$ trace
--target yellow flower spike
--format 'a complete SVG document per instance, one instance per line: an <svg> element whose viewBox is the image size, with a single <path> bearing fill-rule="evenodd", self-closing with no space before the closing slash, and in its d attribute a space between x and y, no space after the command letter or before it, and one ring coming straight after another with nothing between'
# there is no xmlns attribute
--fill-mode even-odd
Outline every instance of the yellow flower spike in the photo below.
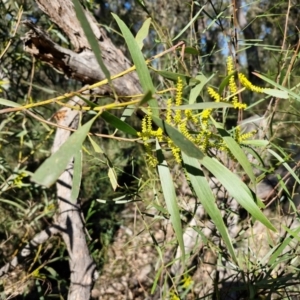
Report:
<svg viewBox="0 0 300 300"><path fill-rule="evenodd" d="M233 94L237 92L238 90L235 82L234 75L232 75L229 80L229 88L231 93Z"/></svg>
<svg viewBox="0 0 300 300"><path fill-rule="evenodd" d="M254 130L248 133L245 133L240 136L240 143L242 143L242 142L251 138L257 133L257 130Z"/></svg>
<svg viewBox="0 0 300 300"><path fill-rule="evenodd" d="M155 168L157 165L158 164L158 160L152 155L148 155L148 162L151 167Z"/></svg>
<svg viewBox="0 0 300 300"><path fill-rule="evenodd" d="M142 133L146 133L147 129L147 116L145 116L142 120L142 124L141 125L142 129Z"/></svg>
<svg viewBox="0 0 300 300"><path fill-rule="evenodd" d="M156 136L158 139L158 141L162 142L163 140L163 130L160 128L158 128L156 132Z"/></svg>
<svg viewBox="0 0 300 300"><path fill-rule="evenodd" d="M171 108L172 104L172 100L171 98L167 100L166 118L166 123L171 125L172 123L172 113Z"/></svg>
<svg viewBox="0 0 300 300"><path fill-rule="evenodd" d="M206 153L209 147L209 140L211 136L211 132L205 129L202 129L198 134L196 138L194 140L195 144L198 145L198 146L202 151ZM215 147L215 145L212 146Z"/></svg>
<svg viewBox="0 0 300 300"><path fill-rule="evenodd" d="M148 115L146 116L147 120L147 130L145 131L151 132L152 128L152 120L151 115L152 117L152 111L150 107L148 109Z"/></svg>
<svg viewBox="0 0 300 300"><path fill-rule="evenodd" d="M180 164L182 160L181 159L180 149L178 147L174 146L171 150L172 150L173 155L177 163Z"/></svg>
<svg viewBox="0 0 300 300"><path fill-rule="evenodd" d="M238 125L235 129L234 137L237 142L237 143L241 144L243 141L248 140L248 139L253 137L257 132L257 130L253 130L253 131L247 133L241 134L241 127L239 126Z"/></svg>
<svg viewBox="0 0 300 300"><path fill-rule="evenodd" d="M247 104L238 102L234 104L234 108L239 109L241 109L242 110L247 108Z"/></svg>
<svg viewBox="0 0 300 300"><path fill-rule="evenodd" d="M205 109L201 114L201 124L203 129L206 130L208 125L208 120L211 114L212 110L213 109Z"/></svg>
<svg viewBox="0 0 300 300"><path fill-rule="evenodd" d="M183 122L179 125L179 127L178 128L181 133L188 139L191 141L194 141L194 138L193 137L189 132L187 128L187 120Z"/></svg>
<svg viewBox="0 0 300 300"><path fill-rule="evenodd" d="M156 167L156 166L158 163L157 158L153 155L151 145L148 143L144 143L146 155L146 159L151 167Z"/></svg>
<svg viewBox="0 0 300 300"><path fill-rule="evenodd" d="M231 56L230 55L227 59L227 71L229 75L234 72L233 60Z"/></svg>
<svg viewBox="0 0 300 300"><path fill-rule="evenodd" d="M182 110L176 110L174 118L174 121L175 125L181 124L180 123L182 118L181 111Z"/></svg>
<svg viewBox="0 0 300 300"><path fill-rule="evenodd" d="M254 92L261 93L265 92L264 91L264 88L259 87L254 85L248 80L244 74L240 73L239 72L238 76L241 84L246 88Z"/></svg>
<svg viewBox="0 0 300 300"><path fill-rule="evenodd" d="M179 76L178 79L176 89L176 95L175 104L176 106L180 106L182 103L182 97L183 85L182 80Z"/></svg>
<svg viewBox="0 0 300 300"><path fill-rule="evenodd" d="M177 81L176 91L175 106L179 106L182 105L182 97L183 85L182 80L179 76L178 79L178 83ZM181 122L182 116L181 110L176 110L174 120L175 124L177 125Z"/></svg>
<svg viewBox="0 0 300 300"><path fill-rule="evenodd" d="M198 118L193 115L192 110L188 109L187 108L184 112L185 116L186 116L187 120L191 121L195 124L199 123L199 122Z"/></svg>
<svg viewBox="0 0 300 300"><path fill-rule="evenodd" d="M235 80L234 75L232 75L229 80L229 89L232 94L233 94L237 93L238 89ZM240 103L237 96L234 96L232 99L232 103L235 109L244 109L248 106L246 104L242 103ZM234 65L230 66L233 67L233 66ZM229 67L228 68L229 70Z"/></svg>
<svg viewBox="0 0 300 300"><path fill-rule="evenodd" d="M216 101L214 102L218 102L222 101L222 97L219 95L220 94L216 92L213 88L209 87L207 89L208 93L211 97L212 98Z"/></svg>
<svg viewBox="0 0 300 300"><path fill-rule="evenodd" d="M234 138L239 144L240 140L241 132L241 128L242 127L238 126L235 128L234 134Z"/></svg>
<svg viewBox="0 0 300 300"><path fill-rule="evenodd" d="M185 111L184 109L184 113L187 119L191 119L193 116L192 111L190 109L186 109Z"/></svg>
<svg viewBox="0 0 300 300"><path fill-rule="evenodd" d="M167 139L168 145L171 150L174 157L177 163L181 163L181 153L180 148L177 147L169 137Z"/></svg>

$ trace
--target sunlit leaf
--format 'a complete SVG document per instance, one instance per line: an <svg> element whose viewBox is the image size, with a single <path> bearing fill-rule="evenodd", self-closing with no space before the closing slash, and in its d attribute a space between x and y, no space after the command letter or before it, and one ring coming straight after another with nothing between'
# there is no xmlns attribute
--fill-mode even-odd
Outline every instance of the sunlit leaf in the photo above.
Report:
<svg viewBox="0 0 300 300"><path fill-rule="evenodd" d="M80 192L81 181L82 177L82 150L79 150L74 156L74 168L72 186L70 202L71 201L75 203L76 203L77 200Z"/></svg>
<svg viewBox="0 0 300 300"><path fill-rule="evenodd" d="M155 89L146 63L143 55L134 37L129 29L126 25L116 14L112 14L118 25L122 33L125 40L133 61L137 72L144 94L150 91L153 95L155 93ZM154 115L158 117L158 104L156 99L153 99L148 102L151 108Z"/></svg>
<svg viewBox="0 0 300 300"><path fill-rule="evenodd" d="M269 141L267 140L246 140L242 142L242 144L249 145L256 147L266 147L269 143Z"/></svg>
<svg viewBox="0 0 300 300"><path fill-rule="evenodd" d="M75 133L70 136L67 140L59 149L59 150L52 155L47 159L43 163L32 176L32 181L44 186L49 187L56 181L65 169L72 158L79 152L84 141L94 121L96 120L97 116L96 116L77 130Z"/></svg>
<svg viewBox="0 0 300 300"><path fill-rule="evenodd" d="M75 8L77 18L79 21L85 34L87 39L96 58L98 63L106 78L110 83L110 78L110 74L104 63L102 58L101 51L97 38L96 38L89 22L86 17L83 9L81 5L79 0L72 0L74 5L74 10Z"/></svg>
<svg viewBox="0 0 300 300"><path fill-rule="evenodd" d="M109 179L112 187L114 191L117 189L118 185L117 179L117 175L113 167L109 167L108 174Z"/></svg>
<svg viewBox="0 0 300 300"><path fill-rule="evenodd" d="M160 179L164 197L166 203L167 209L170 215L170 219L182 254L182 262L184 262L185 256L185 251L183 239L183 235L181 221L177 199L175 191L174 184L169 168L165 159L164 158L162 151L158 142L156 142L156 146L157 156L159 163L157 167Z"/></svg>
<svg viewBox="0 0 300 300"><path fill-rule="evenodd" d="M227 229L224 223L221 213L216 204L215 198L202 170L199 163L197 159L189 157L184 153L182 153L184 164L186 170L190 181L193 188L199 200L203 206L205 210L211 218L216 227L220 233L233 260L237 263L234 249Z"/></svg>
<svg viewBox="0 0 300 300"><path fill-rule="evenodd" d="M231 136L227 131L222 128L221 128L219 124L215 122L217 129L226 145L229 149L234 157L240 164L254 185L255 185L256 181L251 164L250 164L249 160L243 151L240 146Z"/></svg>
<svg viewBox="0 0 300 300"><path fill-rule="evenodd" d="M203 89L203 88L207 82L207 78L202 74L195 76L195 79L199 80L199 83L194 86L191 90L189 98L189 104L193 104L195 103L197 98Z"/></svg>
<svg viewBox="0 0 300 300"><path fill-rule="evenodd" d="M185 105L177 106L172 106L171 108L174 110L183 110L188 109L193 110L197 110L201 109L201 110L205 109L223 108L232 107L234 106L230 103L220 102L204 102L202 103L197 103Z"/></svg>
<svg viewBox="0 0 300 300"><path fill-rule="evenodd" d="M205 156L200 162L203 166L209 170L226 189L233 198L252 215L255 219L259 221L271 230L276 231L275 227L271 224L267 217L263 214L254 200L252 192L240 178L229 170L218 161L214 158L212 158Z"/></svg>
<svg viewBox="0 0 300 300"><path fill-rule="evenodd" d="M21 107L23 106L18 103L14 102L13 101L2 98L0 98L0 105L11 107Z"/></svg>
<svg viewBox="0 0 300 300"><path fill-rule="evenodd" d="M275 89L271 89L267 88L269 89L264 89L263 91L264 93L277 98L287 99L289 98L288 93L289 92Z"/></svg>
<svg viewBox="0 0 300 300"><path fill-rule="evenodd" d="M149 33L149 29L151 22L151 18L147 18L140 29L139 30L135 38L137 43L140 50L142 49L144 44L143 42L146 37L147 39L147 37Z"/></svg>
<svg viewBox="0 0 300 300"><path fill-rule="evenodd" d="M257 72L251 72L255 75L265 81L269 83L280 90L279 91L278 95L282 96L280 98L288 99L288 94L289 94L294 98L299 101L300 101L300 96L288 89L275 82L272 80L261 74L255 73ZM275 90L272 90L273 89L266 89L267 92L265 93L269 94L270 93L272 93L269 95L273 96ZM276 95L276 91L275 93L275 97L277 97ZM268 90L269 90L269 93L268 92ZM284 93L281 93L282 92Z"/></svg>
<svg viewBox="0 0 300 300"><path fill-rule="evenodd" d="M88 135L88 138L93 148L96 153L102 153L100 154L104 153L100 146L96 143L90 135Z"/></svg>

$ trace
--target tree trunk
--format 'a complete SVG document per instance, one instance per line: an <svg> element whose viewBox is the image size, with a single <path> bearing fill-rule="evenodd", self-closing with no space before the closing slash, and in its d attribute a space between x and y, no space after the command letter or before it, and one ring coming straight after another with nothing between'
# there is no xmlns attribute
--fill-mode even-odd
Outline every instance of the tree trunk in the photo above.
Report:
<svg viewBox="0 0 300 300"><path fill-rule="evenodd" d="M59 26L66 34L75 50L73 51L64 48L54 43L44 31L28 21L23 23L31 29L24 39L25 51L31 53L34 57L47 63L61 71L70 78L74 78L84 83L91 84L99 81L105 79L105 75L99 66L97 61L90 47L75 13L72 0L36 0L37 3L41 10L47 14L51 20ZM115 47L102 28L98 24L90 12L86 11L85 14L98 41L104 63L112 76L120 73L131 67L129 60L124 55L121 50ZM118 96L126 95L141 94L141 89L136 72L132 72L124 76L113 81L113 88ZM103 94L112 93L111 86L107 85L101 89Z"/></svg>
<svg viewBox="0 0 300 300"><path fill-rule="evenodd" d="M86 240L84 222L81 215L80 205L79 200L75 203L71 201L71 196L73 176L73 158L56 183L57 188L58 208L58 213L54 224L59 228L62 237L66 245L68 251L71 276L70 281L69 294L68 299L71 300L89 299L94 277L98 276L96 271L95 273L96 266L90 254ZM64 107L59 112L57 120L58 124L67 127L77 129L79 120L79 111ZM63 143L67 140L71 133L71 132L61 128L58 128L55 137L52 152L53 153L58 150ZM75 97L67 103L67 104L80 106L84 105L84 101L78 97Z"/></svg>
<svg viewBox="0 0 300 300"><path fill-rule="evenodd" d="M61 1L36 0L37 4L44 13L66 33L73 47L74 51L62 47L52 41L45 31L28 21L23 23L30 28L23 40L25 50L36 58L49 64L69 77L87 84L91 84L103 80L105 76L92 52L75 13L72 1L68 0ZM89 299L94 278L97 274L95 264L90 255L86 240L84 223L81 216L80 203L71 203L71 196L73 173L73 159L57 182L58 213L54 223L62 237L68 250L71 276L68 300L79 299ZM86 16L99 43L104 63L112 76L118 74L131 66L129 61L120 50L115 47L102 28L99 27L96 21L90 13L86 11ZM136 73L132 72L112 82L113 87L107 85L101 88L101 94L112 94L112 88L119 97L141 93L141 88ZM58 124L67 127L77 129L79 117L79 111L64 107L56 115ZM56 134L52 152L56 152L70 135L70 131L58 127ZM83 101L78 96L68 102L73 105L84 105Z"/></svg>

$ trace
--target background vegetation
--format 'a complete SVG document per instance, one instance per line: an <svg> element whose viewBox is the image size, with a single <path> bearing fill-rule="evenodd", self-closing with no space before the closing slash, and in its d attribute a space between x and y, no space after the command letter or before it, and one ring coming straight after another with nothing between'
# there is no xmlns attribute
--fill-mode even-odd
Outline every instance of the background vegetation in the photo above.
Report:
<svg viewBox="0 0 300 300"><path fill-rule="evenodd" d="M200 104L213 101L206 90L209 85L225 97L230 94L227 57L233 57L234 70L244 73L253 84L274 90L266 94L258 94L248 89L239 95L239 100L248 105L244 111L218 107L211 114L210 131L219 138L212 137L213 142L236 136L237 123L250 116L257 115L265 117L261 136L253 136L257 143L227 142L227 149L220 154L214 152L213 147L207 148L207 161L199 160L208 172L199 173L199 162L183 156L184 165L174 160L167 139L161 144L169 169L152 168L142 142L120 140L133 137L118 131L119 140L93 138L103 151L86 141L83 146L84 157L83 178L80 194L88 235L90 250L97 264L100 276L93 291L93 297L101 299L199 299L289 299L297 299L299 291L298 233L299 229L297 176L299 145L299 31L300 5L295 1L170 1L164 0L142 1L82 1L83 5L94 13L100 26L104 27L115 44L130 57L123 29L111 13L117 14L135 37L148 17L152 19L142 49L145 60L165 52L148 65L157 97L163 104L178 94L178 76L183 81L182 104ZM56 208L55 187L47 189L31 181L30 177L50 154L55 128L20 111L0 114L0 210L1 266L11 260L36 233L50 224ZM40 11L34 1L4 1L0 1L0 67L1 109L5 109L5 99L22 105L36 102L79 89L82 83L69 79L43 62L37 61L23 51L22 39L26 31L19 21L29 19L45 29L53 40L64 47L73 49L64 34ZM64 246L59 238L53 238L36 250L35 255L16 269L1 278L2 299L66 299L69 277L68 259ZM266 194L262 215L246 189L241 187L244 181L252 188L261 181L270 190L276 188L275 194ZM99 117L91 128L94 133L113 134L116 128ZM60 106L55 103L32 109L35 114L49 120ZM211 184L212 194L204 188L212 173L230 194L222 192L220 197ZM187 235L194 237L197 232L197 240L182 259L175 256L188 244ZM229 170L242 178L239 182L223 169L217 174L213 158L218 159ZM166 131L188 155L192 148L184 149L182 136L171 130ZM143 131L139 117L133 116L125 120L138 131ZM256 157L250 169L239 149ZM158 160L162 163L161 152L152 143L151 149L158 154ZM110 111L120 118L124 110L117 109ZM198 106L194 113L200 117L204 107ZM100 104L111 103L114 99L107 97ZM185 42L171 51L167 50L181 41ZM160 119L165 117L167 110L160 110ZM231 196L235 197L239 205L233 204ZM203 206L206 212L199 213L198 208ZM230 179L225 183L222 172ZM83 120L84 124L90 117L88 113ZM239 12L234 15L234 8L240 8ZM195 174L188 165L198 170ZM116 174L117 187L112 174Z"/></svg>

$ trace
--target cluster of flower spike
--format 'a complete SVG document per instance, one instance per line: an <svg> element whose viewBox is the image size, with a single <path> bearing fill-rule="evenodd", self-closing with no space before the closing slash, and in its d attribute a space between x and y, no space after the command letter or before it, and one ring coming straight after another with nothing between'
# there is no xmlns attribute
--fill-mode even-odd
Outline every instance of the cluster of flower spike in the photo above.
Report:
<svg viewBox="0 0 300 300"><path fill-rule="evenodd" d="M190 109L182 110L176 110L173 113L172 106L178 107L182 105L182 100L183 84L182 80L179 76L178 78L175 101L172 98L167 101L166 114L166 123L178 129L184 136L195 144L204 152L208 152L208 150L213 148L230 153L230 150L228 149L221 136L214 133L214 127L209 123L213 109L205 109L200 113L193 113ZM163 130L160 128L153 130L152 121L152 113L150 108L147 114L142 121L142 130L138 134L142 139L145 146L147 160L151 166L155 167L158 163L155 155L153 155L152 146L152 141L157 138L158 141L167 143L168 147L171 151L176 161L179 163L181 162L181 151L168 136L164 135ZM228 84L230 95L234 95L228 100L232 103L234 108L243 110L247 107L246 104L240 102L237 94L238 90L235 79L235 75L232 57L228 57L227 62L227 70L229 78L229 84ZM264 89L253 85L242 73L238 73L238 78L241 84L246 88L254 92L262 93ZM251 138L255 132L253 132L242 134L239 126L237 126L234 133L233 137L240 145L245 140ZM221 102L225 101L221 95L211 87L207 87L207 91L211 98L216 102Z"/></svg>

